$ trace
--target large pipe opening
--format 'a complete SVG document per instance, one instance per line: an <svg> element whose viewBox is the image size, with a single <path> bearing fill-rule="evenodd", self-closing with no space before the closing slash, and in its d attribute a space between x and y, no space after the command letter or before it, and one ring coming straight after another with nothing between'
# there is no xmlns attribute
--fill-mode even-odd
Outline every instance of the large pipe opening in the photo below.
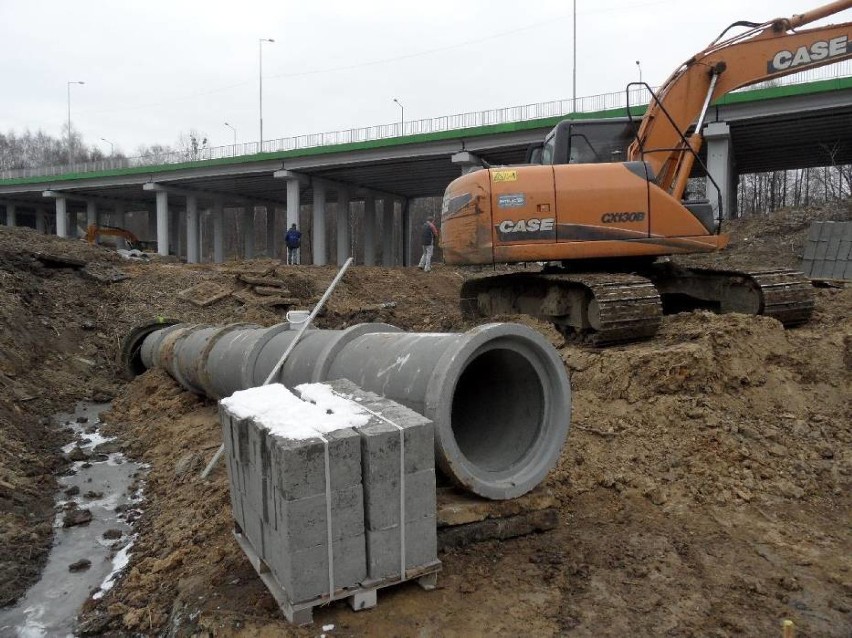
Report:
<svg viewBox="0 0 852 638"><path fill-rule="evenodd" d="M523 459L539 436L545 414L543 384L536 369L523 354L509 349L500 348L486 351L472 359L460 375L453 398L451 412L451 424L453 435L462 454L473 464L489 472L507 472Z"/></svg>

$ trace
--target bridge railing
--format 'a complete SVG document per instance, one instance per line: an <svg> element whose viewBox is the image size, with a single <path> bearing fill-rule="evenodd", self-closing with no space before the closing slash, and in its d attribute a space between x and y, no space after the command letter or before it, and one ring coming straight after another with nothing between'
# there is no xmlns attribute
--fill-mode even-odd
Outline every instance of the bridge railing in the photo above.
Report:
<svg viewBox="0 0 852 638"><path fill-rule="evenodd" d="M9 179L95 172L149 166L156 166L252 156L261 153L274 153L326 146L368 142L403 137L566 116L576 113L592 113L626 107L626 91L487 110L338 131L310 134L264 141L262 146L257 142L203 148L196 151L174 151L135 157L117 157L94 161L55 166L0 170L0 179ZM792 85L828 79L852 76L852 60L818 68L739 90L746 91L769 86ZM645 89L635 88L630 91L630 105L644 105L650 101L650 93Z"/></svg>

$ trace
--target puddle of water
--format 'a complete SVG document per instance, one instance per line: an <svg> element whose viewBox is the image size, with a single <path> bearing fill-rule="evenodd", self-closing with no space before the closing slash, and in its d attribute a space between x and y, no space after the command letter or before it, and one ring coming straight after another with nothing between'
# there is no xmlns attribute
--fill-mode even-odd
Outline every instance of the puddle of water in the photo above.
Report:
<svg viewBox="0 0 852 638"><path fill-rule="evenodd" d="M73 636L76 617L83 603L92 593L97 599L110 589L129 559L133 541L131 522L140 514L141 489L134 490L133 483L145 465L127 461L120 452L111 452L102 456L94 455L87 461L73 462L69 475L58 477L57 512L54 522L55 533L54 542L41 578L14 607L0 611L0 636L17 636L21 638L39 638L45 636ZM97 429L100 424L99 416L110 404L77 403L74 413L56 415L60 426L73 428L77 440L62 449L68 454L77 445L89 455L96 446L114 440L101 434ZM88 524L63 528L64 507L72 502L92 513L92 520ZM69 572L69 565L82 559L91 561L90 568L77 572ZM121 537L113 540L104 539L103 534L108 530L121 530ZM65 495L68 488L78 488L79 492L72 496Z"/></svg>

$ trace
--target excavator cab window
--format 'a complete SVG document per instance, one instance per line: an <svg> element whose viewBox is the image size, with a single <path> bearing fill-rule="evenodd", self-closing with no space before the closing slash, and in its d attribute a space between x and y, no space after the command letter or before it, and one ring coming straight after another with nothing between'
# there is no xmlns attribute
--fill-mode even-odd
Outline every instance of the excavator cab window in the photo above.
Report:
<svg viewBox="0 0 852 638"><path fill-rule="evenodd" d="M626 161L628 148L635 136L635 131L630 122L618 120L599 122L571 122L568 146L568 163L572 164L581 163L606 163Z"/></svg>

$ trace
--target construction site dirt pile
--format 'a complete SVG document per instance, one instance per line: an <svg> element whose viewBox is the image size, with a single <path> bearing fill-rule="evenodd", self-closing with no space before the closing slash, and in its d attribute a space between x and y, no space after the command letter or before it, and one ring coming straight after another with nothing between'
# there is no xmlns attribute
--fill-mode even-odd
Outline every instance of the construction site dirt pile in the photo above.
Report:
<svg viewBox="0 0 852 638"><path fill-rule="evenodd" d="M250 268L257 276L289 278L288 289L310 306L334 275L335 268L284 268L271 259L215 267L115 262L112 253L65 240L44 239L47 247L118 266L131 278L107 285L83 279L72 269L49 269L36 266L25 247L33 233L1 229L0 234L0 382L28 399L8 390L0 398L0 436L31 462L23 463L0 451L0 479L16 488L37 479L20 508L46 503L48 527L52 516L51 473L58 463L38 417L97 392L117 396L105 429L121 436L130 455L151 464L145 489L147 499L126 576L103 599L86 603L81 629L92 634L162 633L170 629L177 635L318 635L321 625L335 625L327 635L776 635L782 618L793 618L804 635L847 636L852 630L852 564L851 497L852 289L817 290L817 311L810 324L787 332L773 319L697 312L666 317L656 340L599 351L566 344L553 328L529 318L509 317L541 330L559 349L574 386L573 426L558 466L546 482L560 503L560 529L511 541L484 543L445 552L438 590L426 593L411 585L381 591L377 608L356 614L340 603L316 611L316 628L290 628L232 537L225 468L220 465L205 483L197 475L222 441L214 404L184 391L161 371L150 371L125 386L117 378L113 357L118 339L138 320L154 314L191 322L248 321L266 325L282 320L282 312L229 297L202 309L178 297L176 293L204 281L239 288L233 269ZM337 328L365 321L384 321L413 331L467 329L457 309L457 294L465 272L439 267L427 275L415 269L352 268L318 325ZM712 259L750 260L756 249L745 237L761 238L761 267L790 266L787 246L800 245L808 229L801 216L848 218L848 206L735 222L732 254ZM38 572L38 542L2 539L3 569ZM22 520L3 519L3 530L23 530Z"/></svg>

